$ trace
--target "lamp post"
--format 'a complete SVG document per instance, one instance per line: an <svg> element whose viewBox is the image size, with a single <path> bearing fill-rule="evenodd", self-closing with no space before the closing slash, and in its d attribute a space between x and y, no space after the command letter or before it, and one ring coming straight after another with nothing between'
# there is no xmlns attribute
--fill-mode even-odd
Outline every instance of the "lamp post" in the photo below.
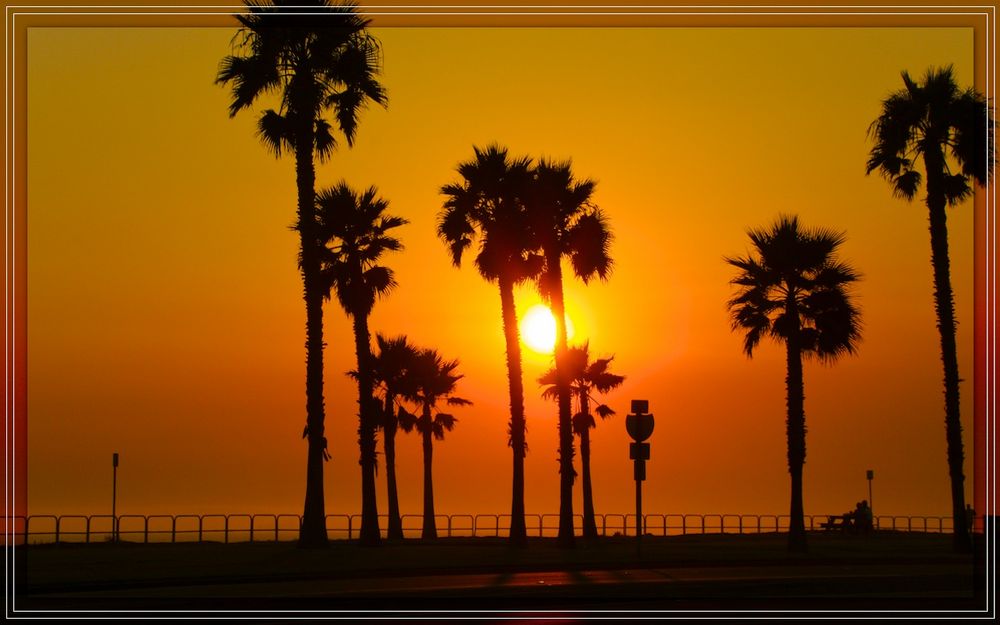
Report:
<svg viewBox="0 0 1000 625"><path fill-rule="evenodd" d="M650 445L644 441L650 437L654 427L654 418L652 414L648 414L648 400L631 400L631 407L632 413L626 416L626 429L635 442L630 444L630 458L634 460L634 476L636 484L636 544L638 553L641 546L641 536L643 531L642 510L642 495L641 484L645 479L645 461L650 458Z"/></svg>
<svg viewBox="0 0 1000 625"><path fill-rule="evenodd" d="M113 542L118 542L119 533L118 532L118 521L116 513L116 494L117 474L117 470L119 463L119 454L115 451L113 454L113 482L112 505L113 537Z"/></svg>
<svg viewBox="0 0 1000 625"><path fill-rule="evenodd" d="M868 469L866 473L866 477L868 481L869 498L868 500L869 504L869 508L871 511L872 516L874 519L873 508L872 485L874 474L873 469Z"/></svg>

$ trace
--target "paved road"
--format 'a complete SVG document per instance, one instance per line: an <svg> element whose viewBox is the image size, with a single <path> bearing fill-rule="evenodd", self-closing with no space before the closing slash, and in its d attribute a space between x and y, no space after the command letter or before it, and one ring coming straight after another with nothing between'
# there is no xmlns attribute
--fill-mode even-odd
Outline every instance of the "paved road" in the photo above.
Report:
<svg viewBox="0 0 1000 625"><path fill-rule="evenodd" d="M240 583L210 583L132 588L108 588L77 592L54 592L22 597L20 607L36 609L105 609L336 610L440 610L444 609L541 611L552 610L678 610L763 609L814 610L862 609L917 610L937 609L952 610L975 609L979 604L973 591L976 583L971 566L958 564L918 565L906 564L833 564L827 565L729 566L540 572L416 575L350 579L269 580Z"/></svg>

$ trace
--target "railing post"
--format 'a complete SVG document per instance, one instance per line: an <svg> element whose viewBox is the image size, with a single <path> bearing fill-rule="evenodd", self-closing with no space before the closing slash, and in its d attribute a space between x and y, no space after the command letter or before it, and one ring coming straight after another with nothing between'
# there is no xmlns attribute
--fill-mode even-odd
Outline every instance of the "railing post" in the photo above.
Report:
<svg viewBox="0 0 1000 625"><path fill-rule="evenodd" d="M251 545L254 541L254 533L255 515L251 515L250 518L250 541Z"/></svg>
<svg viewBox="0 0 1000 625"><path fill-rule="evenodd" d="M90 530L91 518L89 515L86 517L85 532L85 541L88 545L90 542Z"/></svg>
<svg viewBox="0 0 1000 625"><path fill-rule="evenodd" d="M229 539L229 515L224 515L224 543L228 545Z"/></svg>
<svg viewBox="0 0 1000 625"><path fill-rule="evenodd" d="M203 542L203 515L198 515L198 542L201 543Z"/></svg>
<svg viewBox="0 0 1000 625"><path fill-rule="evenodd" d="M171 515L172 522L171 527L171 544L176 543L176 516Z"/></svg>
<svg viewBox="0 0 1000 625"><path fill-rule="evenodd" d="M143 515L144 523L144 544L148 544L148 537L149 519L147 515Z"/></svg>
<svg viewBox="0 0 1000 625"><path fill-rule="evenodd" d="M27 545L29 544L30 531L29 529L30 515L25 517L25 529L24 544Z"/></svg>
<svg viewBox="0 0 1000 625"><path fill-rule="evenodd" d="M60 531L61 517L57 515L56 519L55 532L55 542L57 545L60 541Z"/></svg>

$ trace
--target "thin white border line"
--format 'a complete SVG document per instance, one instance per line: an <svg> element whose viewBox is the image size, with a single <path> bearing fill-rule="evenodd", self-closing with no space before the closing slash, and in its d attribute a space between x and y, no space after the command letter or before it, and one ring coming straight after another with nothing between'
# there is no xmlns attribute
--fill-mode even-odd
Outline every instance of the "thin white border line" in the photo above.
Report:
<svg viewBox="0 0 1000 625"><path fill-rule="evenodd" d="M16 183L17 179L16 154L17 149L16 134L16 124L11 123L11 168L12 186L10 252L10 264L12 277L17 275L16 252ZM17 498L17 449L16 398L12 396L16 388L16 373L13 365L11 371L12 408L11 429L12 445L10 449L11 456L13 481L11 485L11 498L16 504ZM17 15L16 11L11 13L11 37L10 35L11 72L10 93L11 119L16 121L16 91L13 84L17 80L16 67L16 19ZM13 574L16 569L16 549L11 547L12 576L10 581L11 593L11 614L16 613L16 575ZM12 365L17 363L15 357L17 347L16 336L16 316L13 309L17 306L13 301L11 319L11 339L10 344ZM12 287L16 290L16 279L12 279ZM27 416L25 412L25 432L27 428ZM27 515L27 501L25 501L25 512Z"/></svg>
<svg viewBox="0 0 1000 625"><path fill-rule="evenodd" d="M609 9L654 9L658 8L669 9L675 8L692 9L736 9L741 8L764 9L774 8L778 9L799 8L806 10L813 8L828 9L853 9L876 8L882 9L903 8L962 8L995 9L996 5L953 5L949 4L933 5L921 5L917 4L905 5L788 5L623 5L445 5L367 5L358 5L358 8L402 8L406 9L417 8L473 9L486 8L523 9L561 9L588 9L592 8ZM237 5L209 5L86 5L90 8L213 8L241 8ZM4 5L8 8L81 8L81 5ZM281 8L315 8L314 5L286 5Z"/></svg>
<svg viewBox="0 0 1000 625"><path fill-rule="evenodd" d="M10 171L13 166L13 150L10 141L11 129L10 88L11 65L7 61L7 55L13 44L13 37L5 37L5 158L9 159L11 167L5 166L5 214L4 227L5 239L4 248L5 252L4 327L4 350L5 424L4 432L5 446L4 452L5 458L4 505L5 511L5 545L12 546L4 551L5 589L9 585L13 591L14 578L13 571L14 544L15 534L9 531L9 520L16 512L11 489L16 472L10 463L10 450L13 439L11 435L11 406L13 398L11 391L11 378L14 360L10 345L10 293L14 285L13 274L8 270L10 233L9 228L13 212L11 208L11 187L12 177ZM13 592L10 597L5 593L5 615L13 613ZM5 33L14 33L10 28L11 11L5 11Z"/></svg>
<svg viewBox="0 0 1000 625"><path fill-rule="evenodd" d="M822 12L764 12L760 13L748 12L727 13L719 12L710 12L704 13L690 12L663 12L651 13L639 12L617 13L593 12L576 13L566 12L543 13L541 12L530 12L522 15L596 15L600 16L613 15L730 15L817 15L825 16L828 15L976 15L983 14L986 18L987 43L986 41L987 55L987 93L989 93L990 75L989 76L990 23L991 17L995 27L995 7L989 6L977 6L973 8L994 9L993 11L988 10L983 13L967 12L938 12L934 11L914 12L865 12L861 13L843 12L830 13ZM117 13L109 12L90 12L82 11L77 13L22 12L9 10L5 12L5 29L7 25L7 13L10 13L11 26L16 29L16 17L18 14L23 15L53 15L57 14L64 15L228 15L241 14L244 12L234 13L194 12L195 13L173 12L134 12L136 13L122 12ZM947 613L955 614L964 613L979 613L983 610L943 610L921 611L891 610L867 611L859 610L841 611L819 610L815 611L809 610L798 610L800 611L789 610L788 613L799 614L807 614L815 612L824 613L857 613L868 614L886 612L890 612L898 614L919 613L924 614ZM11 186L16 179L16 173L14 158L10 151L8 143L9 117L5 117L5 147L8 151L7 153L11 158L11 173L8 175L5 171L5 191L9 190L8 180L9 176ZM8 68L12 71L16 70L16 50L15 39L12 35L9 39L10 44L11 64L9 65L5 64L5 78L8 78L7 82L5 82L5 94L10 85L8 76ZM600 611L595 610L593 611L578 611L583 614L594 613L613 613L617 614L628 613L666 613L689 612L691 611L667 610L652 610L618 611L614 610ZM404 12L394 12L390 13L373 13L373 15L428 15L432 16L441 15L463 15L467 13L434 13ZM12 255L10 256L11 268L14 272L10 278L16 277L16 242L8 238L5 242L5 253L8 240L10 243ZM495 15L521 15L520 13L506 12L498 13L478 12L468 13L470 15L482 15L486 16ZM498 613L523 613L523 610L513 610L511 611L463 611L460 613L476 613L480 612L493 614ZM11 113L16 116L16 104L12 102L12 98L8 98L8 100L5 104L5 113L8 105L10 106ZM227 610L222 613L265 613L274 612L279 613L279 611L235 611ZM206 611L182 611L154 611L152 612L185 613L206 613ZM430 610L431 611L405 611L411 613L439 614L442 612ZM15 321L12 315L10 319L11 336L16 328ZM400 611L366 611L362 610L357 612L364 613L372 612L381 613L397 613ZM561 610L557 611L552 611L556 614L565 614L579 612L571 610ZM734 610L730 611L714 611L720 613L747 613L748 611ZM350 617L332 617L337 619L356 618L376 618L374 617L366 617L352 616ZM796 617L784 617L770 616L775 620L783 620L795 618ZM7 310L8 302L8 291L5 289L5 311ZM131 613L143 613L148 611L127 611L123 610L114 612ZM989 190L989 183L987 183L987 208L988 209L990 197ZM14 230L13 223L16 216L12 215L11 222L11 233L16 234ZM16 141L13 133L10 133L11 143L16 147ZM464 617L450 617L438 616L439 619L443 619L450 620ZM12 431L16 437L16 424L11 420ZM78 613L81 612L107 613L109 611L74 611ZM5 345L7 340L7 320L5 317ZM773 614L773 611L749 611L752 613L768 613ZM309 613L329 613L329 611L303 611ZM599 617L588 617L582 616L576 618L582 618L587 620L591 620ZM5 195L5 206L10 200L10 194ZM11 365L13 364L14 354L11 350L10 355ZM5 506L7 502L6 492L7 481L5 481ZM987 236L988 242L992 235L988 229ZM13 367L11 366L11 384L13 380ZM5 459L9 449L9 444L5 450ZM5 378L5 389L10 390L7 386L8 382ZM531 611L537 613L549 613L546 611ZM10 485L16 489L16 485L12 481ZM14 549L11 549L11 556L13 560ZM7 223L5 220L5 235L7 231ZM16 450L14 450L14 460L16 463ZM14 91L11 87L10 92L13 97ZM935 7L915 7L918 8L937 8ZM989 219L989 212L987 209L987 221ZM987 572L987 591L989 581ZM644 7L641 8L662 8L660 7ZM13 575L11 581L12 587L14 582ZM6 441L7 432L5 427L5 439ZM989 304L989 293L987 293L987 299ZM65 612L63 611L46 611L49 612ZM893 617L877 617L884 619ZM303 618L301 617L285 617L288 618ZM705 612L699 611L695 613L700 613L704 614ZM710 7L695 7L698 8L712 8ZM11 282L13 287L14 280L12 278ZM314 13L317 15L324 15L321 13ZM987 612L991 606L987 605ZM8 6L7 9L19 7L12 7ZM11 345L14 346L14 341L11 341ZM418 8L420 7L407 7L405 8ZM989 326L987 326L987 334L989 331ZM9 529L6 525L10 525L5 523L5 528ZM989 539L987 536L987 544L989 544ZM791 8L789 7L777 7L780 8ZM952 7L955 8L965 8L963 7ZM7 599L5 596L5 606ZM109 8L118 8L116 7L106 7ZM551 7L554 8L563 8L561 7ZM579 7L582 8L591 8L589 7ZM314 14L309 12L307 15ZM653 618L651 617L641 617L644 618ZM989 421L986 426L989 427ZM728 6L725 8L733 8ZM770 8L766 6L762 8ZM12 203L16 205L16 201ZM29 612L37 612L33 610ZM836 617L828 617L831 619ZM22 613L27 612L22 610ZM989 343L987 345L989 349Z"/></svg>
<svg viewBox="0 0 1000 625"><path fill-rule="evenodd" d="M438 12L434 13L412 12L376 12L356 11L356 15L387 16L419 16L423 17L454 16L482 16L486 17L507 16L591 16L600 17L617 16L621 17L638 16L691 16L695 15L714 16L815 16L819 17L838 16L968 16L990 15L988 12L957 12L949 11L927 12L814 12L810 13L794 12L759 12L755 13L741 12L635 12L625 13L603 12L536 12L528 13L506 12ZM126 12L96 12L86 11L53 13L49 12L23 11L13 15L36 16L84 16L88 15L101 16L161 16L176 15L209 16L243 15L239 12L148 12L144 11ZM319 12L303 12L295 14L301 16L328 16L331 14ZM549 24L542 27L557 27ZM510 26L499 26L505 28Z"/></svg>

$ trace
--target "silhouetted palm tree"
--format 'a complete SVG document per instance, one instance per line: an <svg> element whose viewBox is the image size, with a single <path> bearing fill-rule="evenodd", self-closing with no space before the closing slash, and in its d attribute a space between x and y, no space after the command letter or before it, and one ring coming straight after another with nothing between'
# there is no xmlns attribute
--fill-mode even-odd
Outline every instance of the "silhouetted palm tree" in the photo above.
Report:
<svg viewBox="0 0 1000 625"><path fill-rule="evenodd" d="M453 395L457 381L464 376L453 373L459 364L458 360L444 361L436 350L424 349L419 352L410 369L413 387L407 394L407 398L418 406L419 417L402 409L399 413L399 425L407 432L416 429L422 436L424 467L424 498L422 538L437 538L435 519L432 471L433 439L443 440L446 431L451 431L457 420L455 416L437 411L437 403L443 399L448 406L472 405L470 401Z"/></svg>
<svg viewBox="0 0 1000 625"><path fill-rule="evenodd" d="M590 404L594 399L591 394L594 391L604 394L624 383L624 376L612 374L608 370L612 357L590 361L588 343L582 345L570 347L566 356L567 376L571 382L571 390L578 398L580 410L573 418L573 430L580 438L583 499L583 534L585 538L596 538L598 534L596 526L591 480L590 459L590 439L589 430L596 427L596 422L590 409ZM556 371L553 367L537 380L544 387L543 396L549 399L558 400L558 391ZM603 404L598 404L594 410L603 420L616 413L614 410Z"/></svg>
<svg viewBox="0 0 1000 625"><path fill-rule="evenodd" d="M510 539L513 544L523 546L526 541L524 501L524 458L527 450L519 328L514 296L514 286L535 276L541 267L541 258L537 254L525 221L521 195L528 180L530 160L526 158L509 159L507 149L491 144L484 150L474 147L475 159L457 165L463 183L443 186L440 192L447 196L439 221L438 234L449 246L454 264L459 267L464 252L478 240L479 250L474 263L484 279L499 286L505 341L511 418L508 429L508 441L513 453L512 495Z"/></svg>
<svg viewBox="0 0 1000 625"><path fill-rule="evenodd" d="M905 70L902 75L905 88L892 94L883 101L881 114L868 129L875 142L867 163L867 173L878 170L892 185L894 195L912 201L923 179L917 168L920 157L926 178L926 202L929 212L935 302L944 374L947 452L951 486L955 548L962 552L972 548L965 517L964 478L963 466L964 456L960 418L959 383L953 297L950 276L945 206L959 204L972 193L971 180L984 185L993 168L993 119L984 97L971 88L962 90L956 86L950 67L928 70L923 83L914 82ZM958 170L953 174L949 156Z"/></svg>
<svg viewBox="0 0 1000 625"><path fill-rule="evenodd" d="M279 110L265 110L258 121L258 136L277 157L286 151L293 153L296 161L297 211L296 228L300 236L299 264L303 279L306 314L306 424L304 435L308 440L306 492L299 545L303 546L327 545L322 462L328 457L324 426L322 298L324 290L319 278L319 238L315 226L314 156L325 161L336 145L333 128L323 117L332 107L338 127L352 146L360 110L369 100L386 105L386 93L375 77L379 70L380 44L365 30L369 21L353 14L355 4L331 5L324 0L247 0L247 13L236 17L241 27L234 40L234 54L225 57L220 64L216 83L232 85L231 118L264 95L277 93L280 100Z"/></svg>
<svg viewBox="0 0 1000 625"><path fill-rule="evenodd" d="M374 373L374 382L381 388L383 400L382 419L381 427L384 434L383 442L388 496L388 539L403 539L401 518L399 509L395 463L395 436L399 426L396 399L414 393L410 371L418 353L418 349L410 343L405 335L388 339L377 333L376 340L378 351L373 357Z"/></svg>
<svg viewBox="0 0 1000 625"><path fill-rule="evenodd" d="M558 541L562 546L571 546L574 540L572 498L572 489L575 473L573 466L574 451L570 397L570 380L566 372L567 336L561 262L564 255L569 257L574 274L586 283L595 276L606 280L612 265L609 249L612 236L604 214L590 201L596 184L593 180L575 181L569 162L558 163L541 160L533 170L533 178L525 197L531 228L545 260L544 269L538 278L540 292L550 305L556 322L555 369L559 411L560 515Z"/></svg>
<svg viewBox="0 0 1000 625"><path fill-rule="evenodd" d="M384 252L401 250L403 245L388 231L408 223L405 219L385 214L389 203L378 196L373 186L358 195L342 181L336 186L319 192L317 196L317 222L324 245L321 256L322 276L327 296L333 291L344 310L352 317L358 367L360 464L362 471L362 518L360 539L363 544L377 544L380 540L377 513L375 478L377 457L376 446L376 430L380 424L381 409L374 397L374 374L368 320L377 297L386 295L396 284L391 269L377 264Z"/></svg>
<svg viewBox="0 0 1000 625"><path fill-rule="evenodd" d="M797 217L781 216L769 229L747 231L755 249L750 256L724 259L741 272L730 282L739 287L738 294L727 303L731 312L733 329L745 331L744 350L749 358L764 335L785 344L787 368L786 386L788 463L791 480L789 547L790 551L805 551L807 547L804 521L802 481L806 450L802 357L814 355L824 362L831 362L843 354L853 354L860 339L860 314L851 301L848 287L860 277L854 269L836 258L837 249L845 240L845 235L822 229L808 230L800 229Z"/></svg>

